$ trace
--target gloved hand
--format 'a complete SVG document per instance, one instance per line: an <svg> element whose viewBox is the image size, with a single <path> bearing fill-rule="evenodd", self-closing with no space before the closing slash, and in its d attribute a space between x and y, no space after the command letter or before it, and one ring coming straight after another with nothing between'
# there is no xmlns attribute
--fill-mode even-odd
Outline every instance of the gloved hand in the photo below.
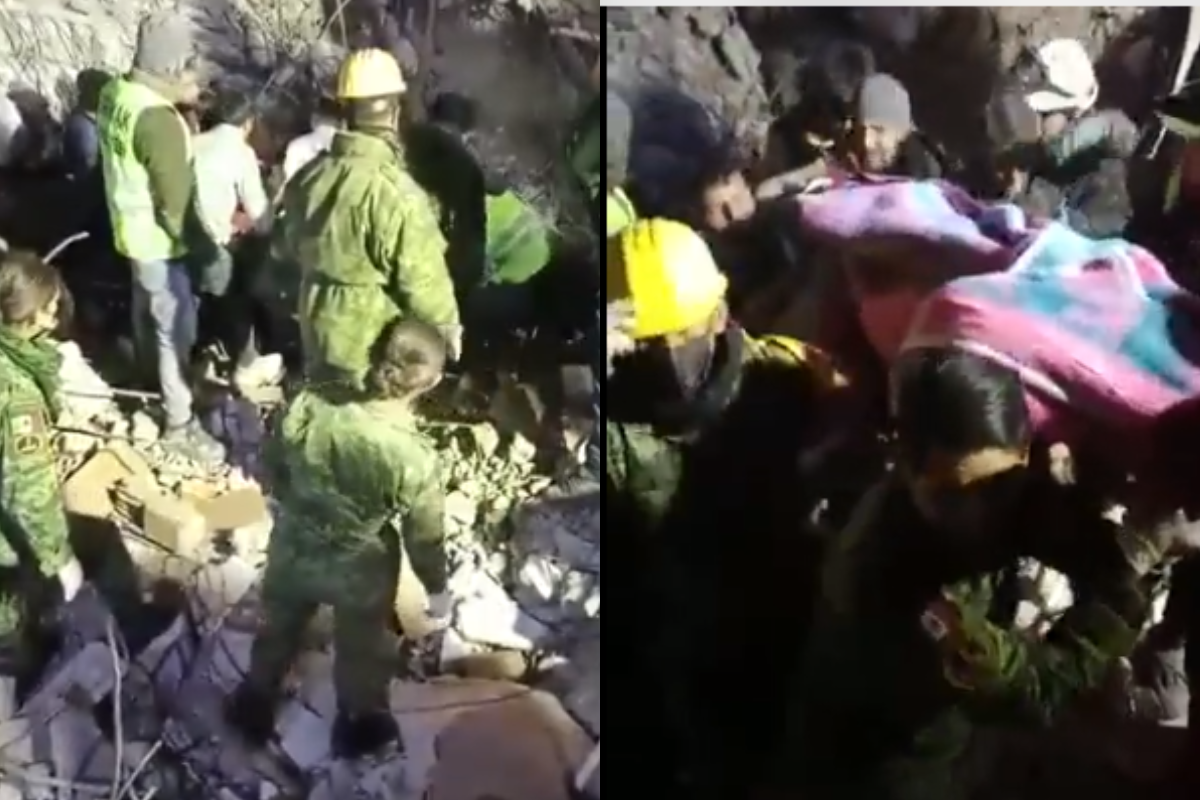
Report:
<svg viewBox="0 0 1200 800"><path fill-rule="evenodd" d="M453 361L458 361L462 354L462 347L463 329L461 325L445 325L438 328L447 345L449 359Z"/></svg>
<svg viewBox="0 0 1200 800"><path fill-rule="evenodd" d="M635 343L631 336L631 331L634 324L634 310L631 302L627 301L606 304L606 315L605 333L606 341L606 373L611 374L613 367L613 359L621 355L627 354L634 349Z"/></svg>
<svg viewBox="0 0 1200 800"><path fill-rule="evenodd" d="M438 631L447 627L451 621L452 609L452 598L448 591L429 595L427 599L426 612L427 619Z"/></svg>
<svg viewBox="0 0 1200 800"><path fill-rule="evenodd" d="M1200 549L1200 521L1191 517L1182 510L1164 513L1151 510L1140 509L1135 505L1129 509L1118 533L1118 542L1130 564L1139 575L1145 575L1160 564L1164 559L1178 557Z"/></svg>

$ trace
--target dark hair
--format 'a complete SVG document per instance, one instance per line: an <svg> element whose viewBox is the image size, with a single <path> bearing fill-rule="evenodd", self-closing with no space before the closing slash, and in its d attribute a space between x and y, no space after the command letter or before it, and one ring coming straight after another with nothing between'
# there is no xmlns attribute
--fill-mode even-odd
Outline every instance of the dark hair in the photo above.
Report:
<svg viewBox="0 0 1200 800"><path fill-rule="evenodd" d="M902 461L911 469L921 470L932 452L940 451L955 455L964 455L985 448L1020 448L1028 445L1031 438L1031 425L1022 384L1016 372L992 360L951 347L912 350L901 355L892 371L893 419Z"/></svg>
<svg viewBox="0 0 1200 800"><path fill-rule="evenodd" d="M448 127L459 133L466 133L471 131L476 127L478 115L478 107L474 101L462 94L453 92L444 92L438 94L430 104L428 117L431 122Z"/></svg>
<svg viewBox="0 0 1200 800"><path fill-rule="evenodd" d="M805 66L801 76L803 103L809 106L811 113L821 112L842 119L850 116L855 97L863 81L876 72L875 56L872 50L864 44L853 42L835 42L822 54Z"/></svg>
<svg viewBox="0 0 1200 800"><path fill-rule="evenodd" d="M372 363L367 375L367 387L371 392L390 398L403 398L430 387L443 372L447 356L447 343L436 328L418 320L406 319L397 321L385 329L373 348Z"/></svg>
<svg viewBox="0 0 1200 800"><path fill-rule="evenodd" d="M94 112L98 109L101 94L104 88L113 77L109 72L94 68L87 68L80 71L76 76L75 85L77 100L77 105L82 111Z"/></svg>
<svg viewBox="0 0 1200 800"><path fill-rule="evenodd" d="M60 273L34 253L17 250L5 253L0 261L0 323L15 326L27 324L55 298L64 295Z"/></svg>
<svg viewBox="0 0 1200 800"><path fill-rule="evenodd" d="M254 95L243 91L236 91L229 89L218 89L208 109L208 116L213 124L226 124L240 127L256 116L257 108Z"/></svg>
<svg viewBox="0 0 1200 800"><path fill-rule="evenodd" d="M995 154L1011 153L1038 141L1040 134L1040 123L1039 116L1028 104L1023 93L1012 87L1005 87L990 99L984 111L985 126L990 150Z"/></svg>

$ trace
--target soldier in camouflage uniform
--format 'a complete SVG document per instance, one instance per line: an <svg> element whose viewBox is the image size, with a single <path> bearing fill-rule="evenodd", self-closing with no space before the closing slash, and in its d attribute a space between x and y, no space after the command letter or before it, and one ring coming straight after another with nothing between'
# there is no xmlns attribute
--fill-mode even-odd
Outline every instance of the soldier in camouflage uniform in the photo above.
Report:
<svg viewBox="0 0 1200 800"><path fill-rule="evenodd" d="M60 403L59 353L49 335L56 327L63 288L57 271L32 254L15 252L4 255L0 268L0 536L0 559L12 574L0 604L0 635L21 631L30 644L29 635L39 635L40 625L29 625L61 594L57 573L72 557L66 518L59 488L52 434Z"/></svg>
<svg viewBox="0 0 1200 800"><path fill-rule="evenodd" d="M318 381L360 381L367 367L369 349L388 322L399 317L417 318L437 327L446 339L452 358L458 358L462 334L454 288L445 259L446 244L429 198L407 172L395 138L405 81L394 58L378 49L351 52L339 72L337 93L348 127L335 135L330 151L313 160L287 183L281 200L282 218L275 232L275 251L281 262L298 264L301 271L299 314L306 376Z"/></svg>
<svg viewBox="0 0 1200 800"><path fill-rule="evenodd" d="M809 645L795 677L794 728L779 756L780 793L827 800L954 800L971 797L982 779L971 730L979 722L1049 724L1084 693L1104 686L1117 659L1130 654L1148 610L1145 575L1182 540L1180 530L1119 528L1104 519L1095 493L1047 479L1048 459L1033 442L1023 388L1016 374L983 358L948 348L907 352L892 373L893 413L897 436L897 469L865 497L852 522L833 542L826 556ZM1015 603L1021 592L1016 570L1018 557L1031 557L1071 577L1077 600L1044 639L1014 628Z"/></svg>
<svg viewBox="0 0 1200 800"><path fill-rule="evenodd" d="M821 547L806 525L815 486L806 474L800 453L830 430L825 414L848 386L822 353L785 337L752 338L729 322L724 302L726 282L700 236L680 223L654 219L633 222L608 241L606 262L609 345L617 357L605 390L605 503L606 544L623 549L627 584L640 609L634 634L649 666L644 697L635 700L661 744L638 769L662 796L741 797L746 775L760 770L765 738L777 735L783 720L772 692L789 686L788 660L795 656L807 617L808 585ZM738 683L721 676L754 674L756 703ZM679 773L688 773L688 786L680 786Z"/></svg>
<svg viewBox="0 0 1200 800"><path fill-rule="evenodd" d="M364 389L343 385L320 392L302 391L288 409L266 452L267 466L281 510L271 539L262 587L264 623L253 646L249 675L231 698L227 718L254 743L264 743L274 731L273 709L284 675L298 653L305 629L321 603L334 609L335 682L339 711L333 732L334 752L348 759L379 750L400 737L389 707L389 679L398 665L394 639L389 632L402 554L401 532L415 572L430 595L428 612L435 629L443 627L449 612L446 590L447 563L443 545L443 490L436 453L416 427L412 403L441 380L446 350L437 330L416 320L400 320L389 327L378 343Z"/></svg>

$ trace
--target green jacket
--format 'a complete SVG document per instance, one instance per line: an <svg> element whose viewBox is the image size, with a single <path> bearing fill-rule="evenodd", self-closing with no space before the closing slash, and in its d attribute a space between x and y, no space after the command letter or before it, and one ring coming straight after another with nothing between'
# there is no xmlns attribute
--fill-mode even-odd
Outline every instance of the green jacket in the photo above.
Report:
<svg viewBox="0 0 1200 800"><path fill-rule="evenodd" d="M545 220L516 193L509 190L499 195L489 195L487 199L487 267L484 283L507 284L523 284L542 271L550 261L551 249L549 230Z"/></svg>
<svg viewBox="0 0 1200 800"><path fill-rule="evenodd" d="M966 797L980 776L971 774L965 756L976 722L1048 724L1082 695L1102 684L1115 658L1129 654L1146 610L1141 594L1084 593L1089 599L1073 606L1043 641L1011 628L1016 596L1015 555L1010 566L981 567L951 562L918 522L899 483L885 480L864 498L850 525L838 536L826 556L811 636L795 686L797 694L783 768L799 777L803 787L789 787L823 800L948 800Z"/></svg>
<svg viewBox="0 0 1200 800"><path fill-rule="evenodd" d="M299 315L307 377L314 380L361 379L368 364L370 350L387 324L399 316L414 316L436 326L459 326L459 310L445 258L446 245L428 196L407 174L400 150L380 136L357 132L338 132L328 153L314 160L289 181L282 197L282 217L275 231L275 251L282 261L299 265L301 276Z"/></svg>
<svg viewBox="0 0 1200 800"><path fill-rule="evenodd" d="M315 393L303 390L292 402L265 450L266 466L281 513L273 534L298 564L297 580L340 580L353 592L357 566L381 558L389 551L380 536L394 534L391 524L397 522L416 575L431 594L446 590L447 564L444 549L444 494L436 451L418 429L412 412L390 401L364 399L348 391Z"/></svg>
<svg viewBox="0 0 1200 800"><path fill-rule="evenodd" d="M57 475L53 428L59 409L59 354L50 340L29 341L0 328L0 497L0 531L3 535L0 550L5 561L12 563L15 557L23 562L35 557L43 573L51 576L71 558L66 519ZM16 547L3 545L14 537L22 537Z"/></svg>

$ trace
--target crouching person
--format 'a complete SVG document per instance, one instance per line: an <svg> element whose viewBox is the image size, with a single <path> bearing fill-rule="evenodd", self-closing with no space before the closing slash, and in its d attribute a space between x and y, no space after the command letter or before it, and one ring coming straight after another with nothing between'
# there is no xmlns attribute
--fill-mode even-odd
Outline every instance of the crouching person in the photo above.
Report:
<svg viewBox="0 0 1200 800"><path fill-rule="evenodd" d="M896 469L864 499L853 521L830 546L808 646L796 675L797 698L792 735L781 756L787 787L821 799L951 800L973 796L982 777L970 758L973 728L982 722L1049 725L1085 693L1105 686L1118 659L1129 656L1148 611L1145 576L1183 544L1177 532L1163 527L1117 529L1101 517L1099 503L1087 493L1046 479L1045 455L1035 443L1021 380L1012 370L974 354L948 347L905 352L892 373L891 403L897 441ZM1014 628L1012 609L1015 561L1029 555L1071 577L1079 599L1041 642Z"/></svg>
<svg viewBox="0 0 1200 800"><path fill-rule="evenodd" d="M22 671L32 671L43 654L45 628L40 621L62 595L56 574L71 558L67 521L59 489L52 430L59 408L59 355L50 335L57 327L63 290L58 272L33 254L10 251L0 263L0 535L0 557L12 578L0 602L0 635L18 633L24 646L21 650Z"/></svg>
<svg viewBox="0 0 1200 800"><path fill-rule="evenodd" d="M302 391L291 404L266 454L281 512L270 545L262 589L265 622L254 643L248 676L231 698L226 718L254 744L265 743L274 730L274 710L285 674L299 652L306 627L322 603L334 608L335 684L339 712L333 729L334 754L350 759L400 743L399 730L389 708L389 679L398 665L391 627L402 552L406 549L430 597L430 618L440 629L446 615L446 558L443 546L443 491L435 452L416 428L413 403L442 379L447 347L436 329L416 321L401 321L386 329L375 348L364 390L347 385Z"/></svg>

